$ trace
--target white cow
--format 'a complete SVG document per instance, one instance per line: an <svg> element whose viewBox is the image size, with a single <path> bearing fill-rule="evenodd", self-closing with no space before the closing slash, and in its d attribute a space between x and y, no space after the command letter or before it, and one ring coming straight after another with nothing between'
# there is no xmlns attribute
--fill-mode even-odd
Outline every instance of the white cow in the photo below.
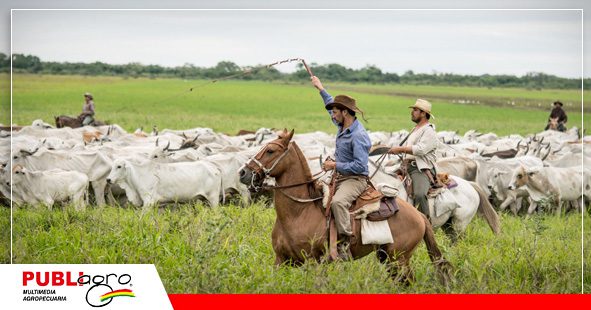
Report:
<svg viewBox="0 0 591 310"><path fill-rule="evenodd" d="M55 169L60 169L68 171L77 171L85 174L88 178L94 191L97 205L105 205L105 196L106 178L111 168L111 160L99 152L94 151L74 152L53 151L40 149L33 154L21 151L17 149L13 151L13 165L19 164L32 170L36 170L41 171Z"/></svg>
<svg viewBox="0 0 591 310"><path fill-rule="evenodd" d="M529 196L528 192L524 189L520 188L513 190L508 189L512 176L512 170L507 169L503 169L499 167L493 167L489 175L488 189L493 191L497 199L502 203L498 206L500 210L505 210L507 206L511 206L511 210L515 216L521 208L522 203L522 199Z"/></svg>
<svg viewBox="0 0 591 310"><path fill-rule="evenodd" d="M196 150L191 149L171 152L162 147L158 147L150 154L149 159L152 161L162 163L185 162L194 162L198 160L203 160L214 164L222 173L222 183L223 191L221 192L222 196L222 201L225 202L226 195L238 193L243 200L244 204L250 202L250 193L246 185L242 184L239 179L238 171L249 158L238 153L227 154L229 153L215 154L207 157L201 156L201 158L187 158L183 156L177 156L181 153L187 154L186 151L197 152Z"/></svg>
<svg viewBox="0 0 591 310"><path fill-rule="evenodd" d="M107 182L116 184L124 189L129 200L132 204L146 208L160 202L177 202L190 201L203 196L211 206L217 206L222 188L221 172L213 164L206 162L156 163L158 162L148 161L136 163L123 159L116 159L113 163L111 171L107 178Z"/></svg>
<svg viewBox="0 0 591 310"><path fill-rule="evenodd" d="M46 123L41 119L37 119L33 121L31 126L36 128L39 129L48 129L53 128L55 127L51 125L47 123Z"/></svg>
<svg viewBox="0 0 591 310"><path fill-rule="evenodd" d="M581 171L580 167L559 168L556 167L528 168L520 166L514 170L509 188L513 190L519 188L524 187L527 191L534 202L528 210L528 214L533 213L537 207L537 203L545 199L549 199L553 201L557 208L556 213L560 214L562 201L578 201L581 196L581 189L583 185L583 194L588 197L591 197L591 188L589 182L591 182L591 171L585 169L581 179Z"/></svg>
<svg viewBox="0 0 591 310"><path fill-rule="evenodd" d="M222 183L223 191L221 192L223 195L223 200L225 203L225 197L234 193L238 193L242 199L243 203L248 204L250 200L250 193L247 186L240 182L240 177L238 172L248 159L248 157L237 154L216 154L205 158L204 161L214 164L222 173Z"/></svg>
<svg viewBox="0 0 591 310"><path fill-rule="evenodd" d="M89 182L88 178L85 174L75 171L65 171L60 169L56 169L44 171L29 171L27 168L17 165L13 169L13 192L17 192L23 199L27 203L33 205L40 203L46 205L50 210L54 203L70 201L74 205L77 211L85 207L85 199Z"/></svg>

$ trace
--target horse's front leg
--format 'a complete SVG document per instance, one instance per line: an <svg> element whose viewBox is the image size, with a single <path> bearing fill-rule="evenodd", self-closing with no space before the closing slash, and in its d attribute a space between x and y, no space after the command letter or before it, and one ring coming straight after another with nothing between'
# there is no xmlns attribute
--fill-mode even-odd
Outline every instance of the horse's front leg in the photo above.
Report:
<svg viewBox="0 0 591 310"><path fill-rule="evenodd" d="M277 268L278 267L286 262L286 260L283 256L276 254L276 256L274 264Z"/></svg>

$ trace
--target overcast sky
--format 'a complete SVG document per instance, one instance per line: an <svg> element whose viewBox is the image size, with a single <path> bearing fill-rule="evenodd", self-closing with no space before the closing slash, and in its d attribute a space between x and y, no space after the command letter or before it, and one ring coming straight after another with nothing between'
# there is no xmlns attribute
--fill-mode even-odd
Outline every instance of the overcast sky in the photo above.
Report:
<svg viewBox="0 0 591 310"><path fill-rule="evenodd" d="M99 61L115 64L134 62L167 66L177 66L189 63L199 66L212 66L223 60L232 61L242 66L270 63L282 59L297 57L320 64L337 63L354 68L375 65L387 72L403 73L408 70L429 73L434 71L464 74L509 74L522 75L532 71L548 73L564 77L580 77L582 68L582 12L578 10L367 10L278 10L228 11L198 10L186 11L86 10L13 10L12 15L12 51L16 53L33 54L46 61L90 62ZM288 72L294 69L293 65L282 65L276 69ZM0 40L0 51L9 53L10 47L2 44L6 40ZM36 8L34 5L14 7Z"/></svg>

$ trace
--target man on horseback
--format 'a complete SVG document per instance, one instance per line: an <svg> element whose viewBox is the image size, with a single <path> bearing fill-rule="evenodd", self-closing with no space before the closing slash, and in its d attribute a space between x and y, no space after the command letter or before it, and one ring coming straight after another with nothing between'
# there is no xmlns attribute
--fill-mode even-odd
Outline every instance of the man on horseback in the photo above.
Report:
<svg viewBox="0 0 591 310"><path fill-rule="evenodd" d="M83 106L82 112L79 116L79 119L83 120L82 121L82 126L86 126L92 124L94 121L95 108L94 105L93 98L92 94L88 93L84 93L85 103Z"/></svg>
<svg viewBox="0 0 591 310"><path fill-rule="evenodd" d="M552 129L564 132L566 131L566 126L564 125L567 121L567 116L564 110L562 109L563 103L559 101L555 101L554 106L548 119L548 123L544 130Z"/></svg>
<svg viewBox="0 0 591 310"><path fill-rule="evenodd" d="M371 146L371 142L365 129L356 117L356 113L363 113L356 105L356 100L346 95L339 95L334 98L325 90L320 80L315 76L311 79L314 87L318 89L333 122L338 128L336 140L335 159L325 161L322 168L327 171L336 169L337 176L335 190L330 206L333 213L338 234L341 241L337 246L339 257L344 260L351 259L350 247L352 232L350 220L349 207L367 187L367 177L369 173L368 164L369 150Z"/></svg>
<svg viewBox="0 0 591 310"><path fill-rule="evenodd" d="M422 99L417 99L415 104L408 108L412 108L411 117L412 121L417 124L406 138L403 146L395 146L390 149L389 153L394 154L405 154L401 166L402 171L409 175L412 181L412 190L414 197L414 202L420 206L419 210L430 219L430 215L427 194L429 189L435 182L436 173L435 168L436 156L435 152L438 140L433 124L429 123L430 118L434 117L431 112L431 103Z"/></svg>

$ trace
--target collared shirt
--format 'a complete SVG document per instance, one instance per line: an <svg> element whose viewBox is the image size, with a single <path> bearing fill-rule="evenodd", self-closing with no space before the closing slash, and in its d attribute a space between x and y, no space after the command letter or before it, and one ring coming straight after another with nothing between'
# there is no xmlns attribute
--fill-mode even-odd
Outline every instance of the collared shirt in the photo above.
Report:
<svg viewBox="0 0 591 310"><path fill-rule="evenodd" d="M87 105L86 101L83 106L82 112L87 114L89 115L93 115L95 114L94 103L91 99L88 103Z"/></svg>
<svg viewBox="0 0 591 310"><path fill-rule="evenodd" d="M416 160L417 168L420 169L430 169L434 167L437 159L435 152L437 147L438 139L433 125L428 123L428 124L415 129L410 135L404 145L405 146L411 146L412 151L412 155L407 154L405 158L408 159L412 159Z"/></svg>
<svg viewBox="0 0 591 310"><path fill-rule="evenodd" d="M368 163L369 151L371 145L371 141L363 125L356 119L353 122L348 128L344 129L332 118L333 110L328 110L331 119L338 128L336 140L335 158L336 162L336 170L343 175L369 175ZM333 97L323 89L320 94L324 102L325 106L333 101Z"/></svg>

